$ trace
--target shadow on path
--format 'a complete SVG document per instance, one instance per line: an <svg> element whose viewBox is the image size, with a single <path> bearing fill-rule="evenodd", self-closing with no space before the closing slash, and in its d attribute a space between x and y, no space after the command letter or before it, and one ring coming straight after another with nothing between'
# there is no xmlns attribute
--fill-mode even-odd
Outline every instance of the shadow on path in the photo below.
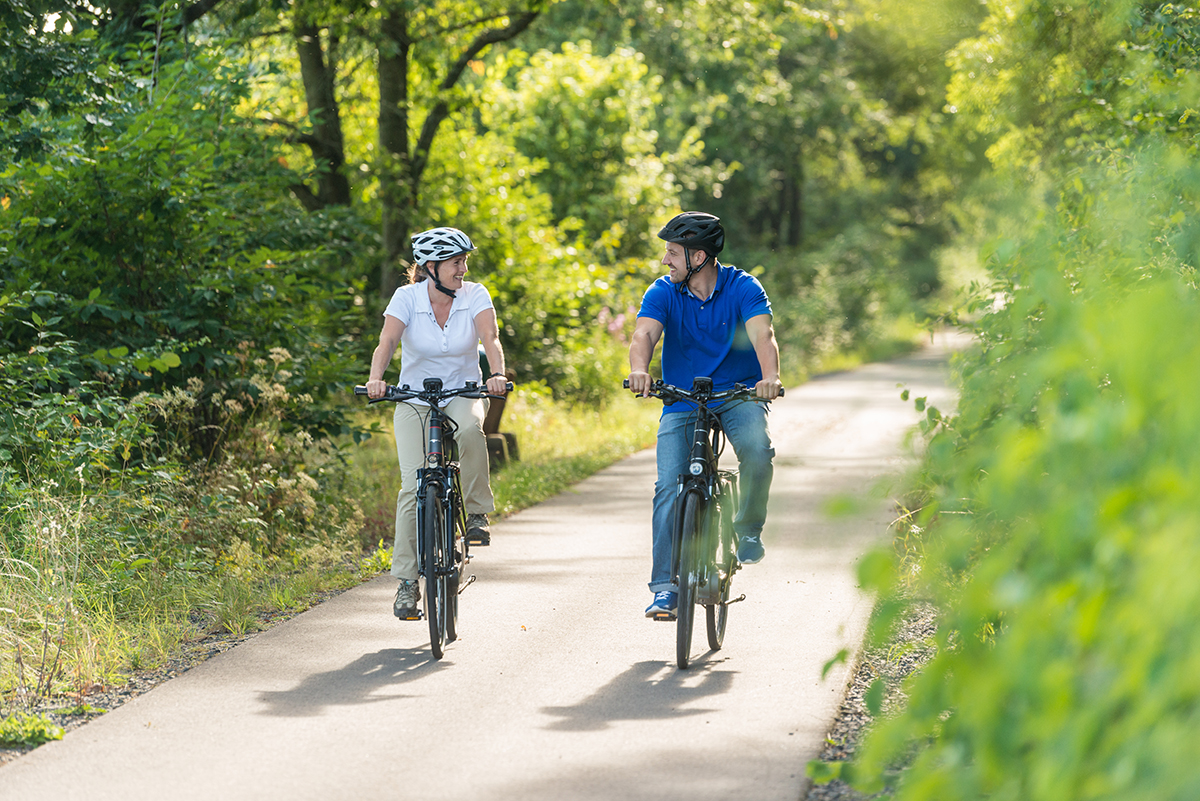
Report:
<svg viewBox="0 0 1200 801"><path fill-rule="evenodd" d="M592 731L606 729L615 721L656 719L660 720L699 715L713 711L705 708L683 708L703 697L724 694L731 688L735 671L716 669L724 660L710 662L696 663L687 671L676 670L674 665L660 661L644 661L636 664L575 705L562 707L542 707L541 713L561 718L545 728L560 731Z"/></svg>
<svg viewBox="0 0 1200 801"><path fill-rule="evenodd" d="M283 717L301 717L318 716L326 706L348 706L394 700L411 696L404 694L384 694L380 692L389 687L422 678L443 667L448 667L433 658L428 648L386 649L362 656L340 669L314 674L304 679L295 688L284 691L266 691L259 694L259 700L267 706L259 714Z"/></svg>

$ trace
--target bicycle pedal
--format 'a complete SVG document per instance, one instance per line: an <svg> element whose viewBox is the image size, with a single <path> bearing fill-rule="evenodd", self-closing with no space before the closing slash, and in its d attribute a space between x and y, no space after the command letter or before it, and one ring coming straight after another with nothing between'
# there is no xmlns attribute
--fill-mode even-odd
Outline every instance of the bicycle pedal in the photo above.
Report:
<svg viewBox="0 0 1200 801"><path fill-rule="evenodd" d="M400 620L407 621L416 621L423 620L424 616L423 611L419 610L414 615L402 617L397 618Z"/></svg>
<svg viewBox="0 0 1200 801"><path fill-rule="evenodd" d="M653 615L651 619L655 621L666 622L675 622L678 616L674 613L660 612Z"/></svg>

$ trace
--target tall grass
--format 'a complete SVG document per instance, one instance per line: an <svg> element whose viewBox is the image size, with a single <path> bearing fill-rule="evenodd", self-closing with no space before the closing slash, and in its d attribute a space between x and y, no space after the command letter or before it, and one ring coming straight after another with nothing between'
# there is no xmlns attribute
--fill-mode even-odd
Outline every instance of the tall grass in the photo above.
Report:
<svg viewBox="0 0 1200 801"><path fill-rule="evenodd" d="M161 666L192 642L214 633L239 636L255 631L273 613L306 609L327 591L351 586L388 568L398 474L389 417L374 406L361 414L383 417L380 433L361 444L302 451L311 443L267 426L252 429L260 452L291 457L191 475L168 465L152 474L90 476L80 469L71 482L47 481L6 491L0 526L0 717L42 708L60 698L62 706L78 705L92 689L122 684L132 672ZM501 516L536 503L609 464L652 443L659 406L622 397L600 410L564 405L535 387L518 390L509 402L502 428L518 435L522 459L492 475ZM281 497L271 486L306 495L287 507L308 512L270 518ZM213 532L234 532L218 543Z"/></svg>

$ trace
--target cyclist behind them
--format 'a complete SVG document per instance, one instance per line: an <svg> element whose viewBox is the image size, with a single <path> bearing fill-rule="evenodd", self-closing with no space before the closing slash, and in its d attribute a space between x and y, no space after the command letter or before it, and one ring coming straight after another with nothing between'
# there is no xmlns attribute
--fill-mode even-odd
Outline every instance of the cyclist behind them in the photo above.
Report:
<svg viewBox="0 0 1200 801"><path fill-rule="evenodd" d="M730 390L738 383L754 388L759 399L774 400L780 394L779 353L773 329L770 301L760 282L748 273L716 260L726 240L719 217L701 212L684 212L671 219L657 235L667 243L662 263L670 269L669 275L657 279L644 294L629 352L629 388L645 396L652 384L649 368L654 349L662 338L662 378L668 384L691 389L695 377L711 377L714 391ZM739 462L741 497L734 527L738 540L737 556L742 565L761 562L765 553L761 539L773 469L774 451L769 434L767 403L735 402L717 413ZM694 421L691 403L681 402L664 407L657 435L657 473L652 518L652 568L649 589L655 594L645 616L675 615L678 589L671 580L672 518L679 474L686 473Z"/></svg>

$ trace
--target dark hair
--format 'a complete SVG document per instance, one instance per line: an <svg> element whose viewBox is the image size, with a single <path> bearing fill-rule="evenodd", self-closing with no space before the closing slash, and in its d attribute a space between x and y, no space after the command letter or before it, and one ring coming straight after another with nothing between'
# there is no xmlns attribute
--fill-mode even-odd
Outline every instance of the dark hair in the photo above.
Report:
<svg viewBox="0 0 1200 801"><path fill-rule="evenodd" d="M430 261L424 265L420 265L415 262L409 264L406 275L408 283L418 283L429 278L426 268L428 268L436 271L441 262Z"/></svg>

